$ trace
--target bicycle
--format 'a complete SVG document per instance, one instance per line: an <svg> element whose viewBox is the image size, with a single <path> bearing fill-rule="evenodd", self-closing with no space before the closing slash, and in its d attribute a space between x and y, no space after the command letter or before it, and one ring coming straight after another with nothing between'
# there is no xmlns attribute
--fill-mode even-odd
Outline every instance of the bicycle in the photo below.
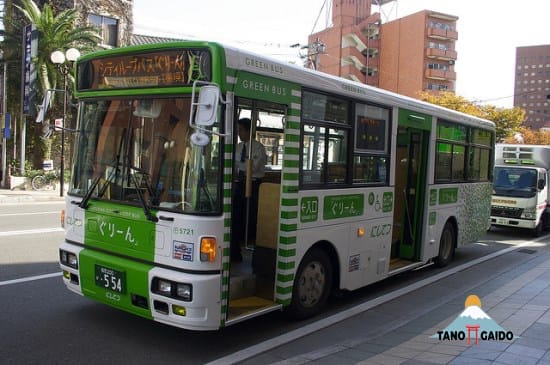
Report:
<svg viewBox="0 0 550 365"><path fill-rule="evenodd" d="M43 174L34 176L31 181L31 185L33 189L38 191L43 190L56 190L56 183L58 176L56 172L52 171L51 172L47 172Z"/></svg>

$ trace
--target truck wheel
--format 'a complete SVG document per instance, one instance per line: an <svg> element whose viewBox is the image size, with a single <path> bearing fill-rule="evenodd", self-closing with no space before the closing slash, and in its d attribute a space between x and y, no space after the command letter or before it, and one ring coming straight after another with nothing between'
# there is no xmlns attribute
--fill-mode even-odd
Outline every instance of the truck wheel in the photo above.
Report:
<svg viewBox="0 0 550 365"><path fill-rule="evenodd" d="M434 259L434 264L438 267L443 267L447 265L453 259L456 243L456 235L454 227L452 223L446 221L446 223L441 234L438 257L437 255Z"/></svg>
<svg viewBox="0 0 550 365"><path fill-rule="evenodd" d="M294 281L292 293L292 301L288 309L291 317L298 319L304 319L315 315L321 311L324 306L329 295L332 285L333 275L331 262L324 251L320 249L312 249L305 255L300 264Z"/></svg>
<svg viewBox="0 0 550 365"><path fill-rule="evenodd" d="M538 237L542 235L544 227L543 228L543 223L542 218L534 229L533 229L532 233L534 237Z"/></svg>

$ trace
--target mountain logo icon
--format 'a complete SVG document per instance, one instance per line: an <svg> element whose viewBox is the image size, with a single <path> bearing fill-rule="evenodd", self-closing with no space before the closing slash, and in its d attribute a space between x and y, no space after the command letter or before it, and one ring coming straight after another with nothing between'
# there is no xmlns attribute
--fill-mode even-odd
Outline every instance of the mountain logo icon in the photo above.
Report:
<svg viewBox="0 0 550 365"><path fill-rule="evenodd" d="M517 338L512 332L503 328L481 309L481 302L478 296L473 294L468 296L465 302L465 308L448 326L431 336L431 338L437 338L441 341L462 341L467 340L467 345L473 343L478 344L480 340L485 341L511 341Z"/></svg>

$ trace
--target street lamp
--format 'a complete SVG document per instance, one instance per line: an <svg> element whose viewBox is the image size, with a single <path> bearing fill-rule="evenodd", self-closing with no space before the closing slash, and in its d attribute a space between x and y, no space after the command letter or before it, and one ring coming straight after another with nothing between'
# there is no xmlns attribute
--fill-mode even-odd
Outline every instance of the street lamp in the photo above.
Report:
<svg viewBox="0 0 550 365"><path fill-rule="evenodd" d="M57 65L64 78L64 85L63 90L64 94L63 115L61 129L61 145L60 168L60 197L63 197L64 193L64 152L65 140L64 142L65 134L65 123L67 112L67 77L73 62L77 60L81 53L76 48L70 48L64 53L58 50L52 52L50 58L53 63ZM69 64L66 63L67 60Z"/></svg>

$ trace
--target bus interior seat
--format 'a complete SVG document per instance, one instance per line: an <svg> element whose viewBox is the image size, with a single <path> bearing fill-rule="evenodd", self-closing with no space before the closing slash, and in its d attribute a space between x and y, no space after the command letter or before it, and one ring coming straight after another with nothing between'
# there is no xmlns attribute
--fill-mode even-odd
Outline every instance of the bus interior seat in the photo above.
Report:
<svg viewBox="0 0 550 365"><path fill-rule="evenodd" d="M255 274L273 276L275 272L276 257L278 237L280 202L280 184L270 183L261 183L259 190L256 244L254 252L252 264Z"/></svg>

